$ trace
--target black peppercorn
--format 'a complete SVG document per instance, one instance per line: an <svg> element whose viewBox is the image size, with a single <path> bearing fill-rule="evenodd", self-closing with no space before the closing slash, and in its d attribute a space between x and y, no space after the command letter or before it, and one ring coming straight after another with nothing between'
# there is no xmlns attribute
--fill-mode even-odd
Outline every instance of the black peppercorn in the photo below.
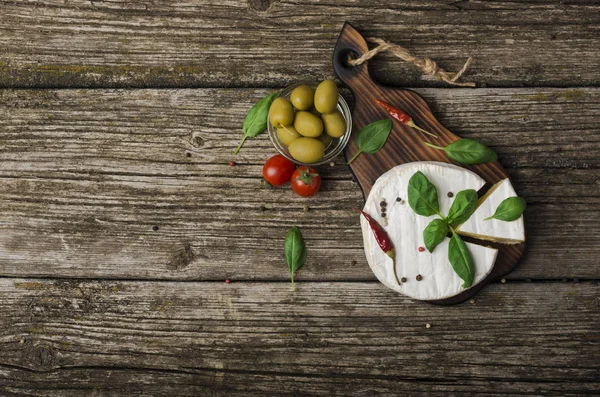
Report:
<svg viewBox="0 0 600 397"><path fill-rule="evenodd" d="M419 281L421 281L423 277L422 278L422 274L421 276L420 274L416 276L416 280Z"/></svg>
<svg viewBox="0 0 600 397"><path fill-rule="evenodd" d="M397 197L396 200L397 202L401 202L403 200L399 197Z"/></svg>
<svg viewBox="0 0 600 397"><path fill-rule="evenodd" d="M386 207L387 205L386 201L381 201L380 204L381 207Z"/></svg>
<svg viewBox="0 0 600 397"><path fill-rule="evenodd" d="M402 284L403 283L407 282L407 278L406 277L402 277L401 280Z"/></svg>
<svg viewBox="0 0 600 397"><path fill-rule="evenodd" d="M449 198L453 197L453 193L452 192L448 192L447 195Z"/></svg>

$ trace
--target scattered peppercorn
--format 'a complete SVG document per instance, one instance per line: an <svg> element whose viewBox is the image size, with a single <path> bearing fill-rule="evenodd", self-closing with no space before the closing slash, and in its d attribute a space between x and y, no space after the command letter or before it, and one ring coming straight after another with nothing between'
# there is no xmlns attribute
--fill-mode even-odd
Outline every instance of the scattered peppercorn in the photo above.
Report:
<svg viewBox="0 0 600 397"><path fill-rule="evenodd" d="M396 200L397 202L401 202L403 200L399 197L397 197Z"/></svg>
<svg viewBox="0 0 600 397"><path fill-rule="evenodd" d="M381 215L382 218L386 218L386 214L387 216L386 212L382 212Z"/></svg>
<svg viewBox="0 0 600 397"><path fill-rule="evenodd" d="M421 281L423 277L422 278L422 274L421 276L420 274L416 276L416 280L419 281Z"/></svg>
<svg viewBox="0 0 600 397"><path fill-rule="evenodd" d="M423 247L418 247L418 251L420 252L424 252L425 250L425 248Z"/></svg>
<svg viewBox="0 0 600 397"><path fill-rule="evenodd" d="M453 197L453 193L452 192L448 192L447 195L449 198Z"/></svg>
<svg viewBox="0 0 600 397"><path fill-rule="evenodd" d="M333 162L331 162L329 163L330 167L334 167L335 165L335 163Z"/></svg>
<svg viewBox="0 0 600 397"><path fill-rule="evenodd" d="M474 299L470 299L469 303L470 302L472 304L476 303L475 302L475 300Z"/></svg>
<svg viewBox="0 0 600 397"><path fill-rule="evenodd" d="M191 153L190 152L186 152L185 156L186 154L186 157L191 157Z"/></svg>
<svg viewBox="0 0 600 397"><path fill-rule="evenodd" d="M158 231L159 230L159 226L155 225L152 227L153 232L154 231Z"/></svg>
<svg viewBox="0 0 600 397"><path fill-rule="evenodd" d="M428 322L426 325L427 330L428 329L432 327L431 326Z"/></svg>
<svg viewBox="0 0 600 397"><path fill-rule="evenodd" d="M228 277L225 281L226 284L229 284L231 281Z"/></svg>
<svg viewBox="0 0 600 397"><path fill-rule="evenodd" d="M402 277L401 280L402 284L403 283L407 282L407 278L406 277Z"/></svg>
<svg viewBox="0 0 600 397"><path fill-rule="evenodd" d="M381 208L382 207L386 207L387 205L386 201L384 200L383 199L380 203Z"/></svg>
<svg viewBox="0 0 600 397"><path fill-rule="evenodd" d="M504 279L501 279L501 283L504 284L506 283L506 279L502 278Z"/></svg>
<svg viewBox="0 0 600 397"><path fill-rule="evenodd" d="M237 164L233 161L230 161L229 164L230 167L233 167Z"/></svg>

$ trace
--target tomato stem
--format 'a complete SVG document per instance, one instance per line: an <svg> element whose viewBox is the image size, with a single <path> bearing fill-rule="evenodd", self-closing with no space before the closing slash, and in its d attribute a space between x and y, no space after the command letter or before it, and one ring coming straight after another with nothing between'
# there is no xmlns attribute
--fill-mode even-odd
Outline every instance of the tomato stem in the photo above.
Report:
<svg viewBox="0 0 600 397"><path fill-rule="evenodd" d="M247 135L244 135L241 141L235 150L233 154L235 154L234 155L238 153L242 146L245 142L248 137Z"/></svg>

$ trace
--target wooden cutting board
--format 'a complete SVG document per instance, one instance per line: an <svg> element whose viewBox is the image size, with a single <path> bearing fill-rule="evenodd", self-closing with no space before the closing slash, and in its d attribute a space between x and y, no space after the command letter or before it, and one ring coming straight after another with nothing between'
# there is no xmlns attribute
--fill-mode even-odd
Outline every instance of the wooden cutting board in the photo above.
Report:
<svg viewBox="0 0 600 397"><path fill-rule="evenodd" d="M361 34L349 23L345 23L337 42L333 58L334 71L340 80L349 87L356 99L352 114L353 120L352 138L345 150L346 159L350 159L358 151L354 137L358 130L370 123L390 116L382 107L375 103L375 99L383 100L407 112L418 126L437 135L437 140L394 120L392 131L384 147L375 154L361 154L350 166L366 198L378 177L396 165L417 161L435 161L451 163L444 151L434 149L423 145L422 141L426 140L438 146L444 146L460 138L438 122L425 101L413 91L382 86L371 78L368 69L368 61L356 67L347 64L348 56L353 53L357 57L368 51L367 43ZM495 266L489 275L477 285L454 297L430 302L438 304L455 304L470 298L480 289L489 283L499 279L515 268L524 252L525 244L509 245L478 241L474 239L464 238L466 240L499 249ZM481 191L480 195L495 183L508 177L507 171L497 162L468 166L455 163L480 175L487 183Z"/></svg>

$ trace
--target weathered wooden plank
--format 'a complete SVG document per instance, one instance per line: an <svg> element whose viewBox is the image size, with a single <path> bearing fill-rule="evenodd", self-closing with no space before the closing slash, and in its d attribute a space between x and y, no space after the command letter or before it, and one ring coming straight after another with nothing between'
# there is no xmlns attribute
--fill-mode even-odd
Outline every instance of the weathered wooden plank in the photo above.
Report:
<svg viewBox="0 0 600 397"><path fill-rule="evenodd" d="M227 164L231 159L246 164L261 164L274 150L266 134L257 139L249 140L238 156L231 154L241 136L241 125L248 108L268 91L261 89L202 89L198 90L46 90L0 90L0 142L3 147L0 168L2 175L25 175L32 170L54 172L120 173L179 175L197 175L211 169L206 164ZM443 124L458 135L481 140L496 150L503 165L508 168L536 167L541 168L600 168L600 137L597 120L600 115L600 88L576 89L422 89L417 91L426 98ZM237 174L239 168L228 170L221 168L217 174L255 175L255 169L249 174Z"/></svg>
<svg viewBox="0 0 600 397"><path fill-rule="evenodd" d="M344 21L352 21L365 35L382 37L406 46L418 54L432 57L448 70L459 70L468 55L476 58L465 78L492 86L598 85L599 81L597 38L600 25L600 7L596 2L514 1L478 1L424 0L391 3L383 0L363 0L359 2L281 1L175 1L147 2L132 1L44 0L34 1L2 1L0 27L0 87L124 87L255 86L283 86L306 78L321 79L332 77L331 56L337 35ZM389 57L383 57L373 65L374 76L384 82L402 86L421 86L427 83L414 68Z"/></svg>
<svg viewBox="0 0 600 397"><path fill-rule="evenodd" d="M302 227L312 251L301 278L316 280L373 280L364 258L357 217L349 209L362 203L361 194L341 160L333 167L320 167L326 179L319 196L307 200L294 196L288 188L274 189L260 183L261 164L272 151L265 135L248 143L238 158L230 153L240 136L239 125L248 106L266 91L207 89L199 90L81 91L0 91L0 227L0 275L214 280L232 277L237 279L282 280L288 276L282 263L281 240L287 228L296 223ZM600 223L598 172L600 137L596 127L600 89L564 90L431 90L418 91L430 100L445 124L460 134L489 142L509 164L518 192L530 202L527 219L529 254L511 278L597 278L600 254L596 224ZM234 168L226 163L234 158L239 162ZM556 113L564 116L538 116ZM303 212L306 203L311 210Z"/></svg>
<svg viewBox="0 0 600 397"><path fill-rule="evenodd" d="M296 197L289 189L265 189L257 179L213 178L157 178L133 176L113 176L98 180L0 179L3 189L0 193L2 232L0 236L0 274L7 276L40 276L218 280L228 277L236 279L285 280L288 276L283 257L283 239L288 228L296 224L303 230L309 249L308 263L299 278L314 280L370 280L374 277L366 263L362 249L362 238L356 214L349 209L362 205L362 196L356 185L345 181L327 181L318 197L307 201ZM599 202L579 204L558 196L556 204L531 204L527 212L528 251L521 265L509 278L598 278L600 250L596 225L600 223ZM304 213L304 205L309 205L309 211Z"/></svg>
<svg viewBox="0 0 600 397"><path fill-rule="evenodd" d="M295 293L284 283L91 282L0 279L0 391L33 395L49 395L50 390L68 395L105 395L128 391L129 395L192 394L202 389L219 393L280 394L295 391L320 395L365 395L397 393L420 395L441 395L446 392L474 395L488 394L580 395L600 392L599 372L600 336L598 328L600 291L597 283L520 283L491 285L473 302L451 307L437 307L408 300L388 291L377 283L299 283Z"/></svg>

